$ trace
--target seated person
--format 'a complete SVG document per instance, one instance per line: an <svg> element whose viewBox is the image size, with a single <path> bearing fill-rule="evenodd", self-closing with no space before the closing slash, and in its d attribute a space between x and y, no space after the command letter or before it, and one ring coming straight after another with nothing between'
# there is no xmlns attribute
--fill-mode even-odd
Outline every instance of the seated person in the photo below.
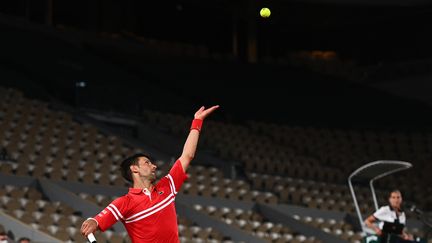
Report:
<svg viewBox="0 0 432 243"><path fill-rule="evenodd" d="M366 226L372 229L380 238L380 242L388 242L389 238L393 235L397 235L397 239L390 242L395 242L413 241L413 236L405 232L406 217L404 212L401 208L402 200L402 196L400 190L394 190L390 192L389 199L389 205L381 207L374 213L368 217L365 221ZM375 224L379 220L379 227Z"/></svg>

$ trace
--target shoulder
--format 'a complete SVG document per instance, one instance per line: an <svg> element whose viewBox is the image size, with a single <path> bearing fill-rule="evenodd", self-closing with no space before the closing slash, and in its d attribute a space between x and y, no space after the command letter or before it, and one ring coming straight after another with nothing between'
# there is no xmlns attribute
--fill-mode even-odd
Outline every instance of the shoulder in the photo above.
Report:
<svg viewBox="0 0 432 243"><path fill-rule="evenodd" d="M184 171L182 166L181 161L180 159L177 159L172 166L171 169L171 170L175 169L173 170L179 170Z"/></svg>
<svg viewBox="0 0 432 243"><path fill-rule="evenodd" d="M390 210L390 206L389 205L385 205L385 206L380 207L384 209L386 210Z"/></svg>
<svg viewBox="0 0 432 243"><path fill-rule="evenodd" d="M385 211L390 211L390 207L387 205L385 206L383 206L378 209L378 210Z"/></svg>
<svg viewBox="0 0 432 243"><path fill-rule="evenodd" d="M160 178L160 179L155 185L156 187L166 185L164 184L168 183L169 178L169 174L168 174L164 176Z"/></svg>
<svg viewBox="0 0 432 243"><path fill-rule="evenodd" d="M124 194L126 195L123 195L119 197L118 197L112 201L112 204L119 205L117 204L122 204L131 200L131 198L129 194Z"/></svg>
<svg viewBox="0 0 432 243"><path fill-rule="evenodd" d="M384 206L380 207L377 211L375 211L374 215L376 216L378 214L386 213L390 211L390 207L387 205L388 206Z"/></svg>

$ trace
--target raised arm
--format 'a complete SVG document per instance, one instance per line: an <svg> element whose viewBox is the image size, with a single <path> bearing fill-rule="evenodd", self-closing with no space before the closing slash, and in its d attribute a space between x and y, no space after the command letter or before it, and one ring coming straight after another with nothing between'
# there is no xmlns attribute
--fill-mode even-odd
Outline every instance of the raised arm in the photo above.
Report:
<svg viewBox="0 0 432 243"><path fill-rule="evenodd" d="M193 122L192 123L189 134L183 147L183 151L179 159L185 172L189 165L193 158L194 158L198 143L200 133L203 121L206 117L219 107L218 105L211 107L207 109L203 106L195 113Z"/></svg>

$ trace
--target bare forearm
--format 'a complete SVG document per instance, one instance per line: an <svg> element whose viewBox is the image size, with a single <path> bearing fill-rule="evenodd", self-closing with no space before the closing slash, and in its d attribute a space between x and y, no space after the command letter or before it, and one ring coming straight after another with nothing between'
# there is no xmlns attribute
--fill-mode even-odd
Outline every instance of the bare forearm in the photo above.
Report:
<svg viewBox="0 0 432 243"><path fill-rule="evenodd" d="M194 158L197 147L203 121L207 116L219 107L218 105L211 107L207 109L203 106L194 114L194 118L192 122L189 134L184 145L182 154L179 158L184 171L186 171L192 159Z"/></svg>
<svg viewBox="0 0 432 243"><path fill-rule="evenodd" d="M372 229L376 232L379 230L379 227L374 224L367 221L366 224L368 227Z"/></svg>
<svg viewBox="0 0 432 243"><path fill-rule="evenodd" d="M375 220L372 216L365 220L365 222L366 226L375 231L376 233L376 234L380 235L381 233L381 229L377 226L374 224Z"/></svg>
<svg viewBox="0 0 432 243"><path fill-rule="evenodd" d="M199 133L201 133L197 130L193 129L192 131L191 129L184 145L182 154L180 157L180 161L184 170L185 171L186 171L188 166L195 156L196 151L197 149L199 137Z"/></svg>

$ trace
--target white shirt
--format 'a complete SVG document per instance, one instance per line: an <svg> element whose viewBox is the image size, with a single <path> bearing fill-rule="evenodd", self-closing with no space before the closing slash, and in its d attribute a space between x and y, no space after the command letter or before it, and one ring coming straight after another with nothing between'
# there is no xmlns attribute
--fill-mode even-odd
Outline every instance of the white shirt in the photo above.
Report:
<svg viewBox="0 0 432 243"><path fill-rule="evenodd" d="M381 221L379 224L380 229L382 229L384 222L388 222L393 223L395 222L397 218L396 211L391 208L389 207L391 206L383 206L377 210L373 215L375 218ZM399 216L399 223L405 225L406 223L406 217L404 212L402 211Z"/></svg>

